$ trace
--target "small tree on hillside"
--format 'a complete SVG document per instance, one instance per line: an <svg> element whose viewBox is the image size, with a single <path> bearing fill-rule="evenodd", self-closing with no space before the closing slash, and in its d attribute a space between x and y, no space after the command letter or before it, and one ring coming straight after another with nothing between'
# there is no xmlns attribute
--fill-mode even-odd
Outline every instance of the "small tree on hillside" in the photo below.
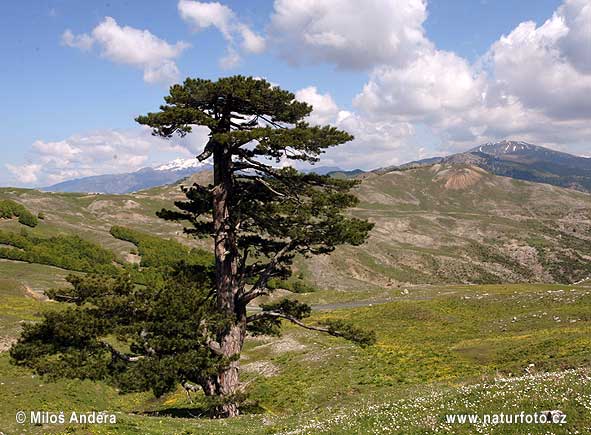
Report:
<svg viewBox="0 0 591 435"><path fill-rule="evenodd" d="M348 192L357 182L312 174L303 174L290 167L278 169L272 163L287 160L314 163L326 149L349 141L352 136L331 126L311 126L303 120L313 111L308 104L296 101L293 94L273 86L264 80L235 76L216 80L187 79L182 85L173 85L159 112L137 117L138 122L153 128L154 134L168 138L176 134L184 136L198 125L210 128L209 139L198 159L202 161L213 156L214 180L210 186L195 185L183 188L188 200L175 202L177 210L162 210L158 215L166 219L189 222L186 232L197 237L213 237L215 266L211 279L211 292L202 292L203 285L195 286L196 316L174 320L176 315L167 310L164 314L172 321L191 325L193 320L199 320L187 339L178 344L177 353L189 352L192 357L182 361L169 352L176 336L161 338L169 345L166 365L159 363L154 367L166 367L167 381L163 384L170 389L177 382L189 381L199 384L207 396L220 399L214 413L222 417L238 415L239 371L238 361L247 332L258 334L278 334L282 318L305 328L351 339L363 345L373 343L373 335L359 330L343 322L334 322L313 326L301 321L311 313L308 305L286 300L262 306L262 311L247 315L247 305L256 298L270 293L269 279L290 277L294 255L328 254L339 244L359 245L365 241L372 223L343 215L344 210L357 204L357 199ZM162 321L148 318L126 331L134 336L133 356L115 357L117 370L123 365L142 366L151 373L158 373L150 365L163 354L158 345L145 345L147 330ZM13 356L27 362L31 349L23 346L45 337L42 332L31 330L16 347ZM111 322L110 333L125 334L116 324L141 312L134 314L127 313ZM166 287L172 301L179 302L178 285L170 284ZM138 294L126 286L126 290L110 290L120 296L109 300L121 300L121 294ZM85 286L81 285L73 296L80 301ZM150 305L151 296L140 297ZM130 303L123 298L123 306ZM165 334L160 327L158 334Z"/></svg>

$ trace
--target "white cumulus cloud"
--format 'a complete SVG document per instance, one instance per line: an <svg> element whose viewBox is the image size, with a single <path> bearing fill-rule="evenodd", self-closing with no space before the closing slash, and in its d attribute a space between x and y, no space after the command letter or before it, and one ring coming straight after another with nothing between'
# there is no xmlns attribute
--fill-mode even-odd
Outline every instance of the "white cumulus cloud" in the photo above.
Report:
<svg viewBox="0 0 591 435"><path fill-rule="evenodd" d="M432 44L426 38L422 24L427 17L426 0L368 0L361 2L354 0L275 0L270 29L272 37L276 42L281 55L293 63L312 62L331 62L343 68L367 69L379 64L403 64L416 56L416 51Z"/></svg>
<svg viewBox="0 0 591 435"><path fill-rule="evenodd" d="M448 112L459 113L481 102L484 83L483 77L475 73L467 61L451 52L436 50L427 50L407 65L403 66L382 66L374 69L368 82L354 100L355 106L377 117L399 117L422 120L431 119Z"/></svg>
<svg viewBox="0 0 591 435"><path fill-rule="evenodd" d="M39 174L42 169L42 166L38 164L30 164L18 165L6 164L6 167L20 183L29 184L36 183L39 179Z"/></svg>
<svg viewBox="0 0 591 435"><path fill-rule="evenodd" d="M22 165L7 164L6 167L17 182L28 185L46 186L69 179L102 174L131 172L154 163L161 163L163 158L169 159L180 155L186 158L197 155L206 143L208 130L203 127L196 127L193 133L177 140L165 140L151 135L150 129L146 127L126 130L103 130L73 135L60 141L52 141L38 140L33 143L27 156L28 162Z"/></svg>
<svg viewBox="0 0 591 435"><path fill-rule="evenodd" d="M195 32L215 27L227 42L225 54L219 64L224 68L236 67L245 53L261 53L271 44L275 52L293 64L328 63L340 68L367 72L367 80L352 102L353 109L345 110L337 104L330 94L311 86L298 90L296 98L314 105L309 121L315 124L333 124L354 134L357 139L326 153L327 162L346 167L373 168L426 156L436 143L442 143L441 151L459 151L488 140L518 139L579 153L587 152L591 133L591 5L588 0L565 0L545 22L524 21L493 43L474 63L451 51L439 49L429 38L423 26L427 17L427 0L322 0L275 0L267 29L268 40L243 22L232 9L222 3L181 0L176 3L180 16ZM183 41L172 45L146 31L121 26L108 17L89 34L74 35L70 30L63 33L63 43L86 51L99 47L103 56L116 62L130 64L143 69L145 81L153 82L176 76L179 71L174 61L187 46ZM30 174L41 169L32 167L22 172ZM431 142L426 148L422 140L428 135ZM64 148L63 155L68 157L70 150ZM179 144L188 149L188 142Z"/></svg>
<svg viewBox="0 0 591 435"><path fill-rule="evenodd" d="M564 22L565 26L569 29L568 33L559 41L561 51L571 64L584 73L591 73L591 3L587 0L566 0L556 13L556 16L560 17Z"/></svg>
<svg viewBox="0 0 591 435"><path fill-rule="evenodd" d="M314 124L326 124L334 122L337 118L339 112L339 108L329 93L320 94L315 86L310 86L299 90L295 94L296 100L308 103L313 107L313 111L309 117L308 121Z"/></svg>
<svg viewBox="0 0 591 435"><path fill-rule="evenodd" d="M67 46L77 48L83 51L89 51L92 47L94 45L94 41L93 37L87 34L74 35L71 30L67 29L62 35L62 43Z"/></svg>
<svg viewBox="0 0 591 435"><path fill-rule="evenodd" d="M116 63L130 65L142 69L144 73L144 80L149 83L163 82L168 84L178 79L179 71L174 59L180 56L183 51L189 47L188 43L182 41L172 44L154 35L148 30L142 30L127 26L120 26L113 17L106 17L88 34L75 35L68 29L62 34L62 42L66 45L88 51L95 45L99 46L101 50L101 56Z"/></svg>
<svg viewBox="0 0 591 435"><path fill-rule="evenodd" d="M192 27L194 31L200 31L212 27L217 28L221 33L228 44L225 56L220 61L220 66L225 69L233 68L238 65L241 59L240 49L245 52L258 54L263 52L266 48L266 42L264 37L254 32L249 26L242 22L232 10L227 6L217 2L202 2L194 0L180 0L177 5L180 16L185 21Z"/></svg>
<svg viewBox="0 0 591 435"><path fill-rule="evenodd" d="M402 64L396 61L377 66L371 71L369 79L354 101L354 105L362 115L374 119L423 123L431 128L434 135L448 145L450 150L464 149L484 141L506 138L520 139L564 149L566 144L574 150L579 149L582 143L588 143L591 123L591 72L588 68L591 49L591 7L586 1L566 0L550 18L540 25L530 21L521 23L507 35L501 36L479 60L473 64L454 53L438 49L433 45L426 45L416 51L414 59Z"/></svg>
<svg viewBox="0 0 591 435"><path fill-rule="evenodd" d="M331 124L353 135L354 140L335 148L331 148L322 156L322 165L337 166L348 169L357 168L370 169L402 163L418 157L418 150L408 144L414 133L413 125L407 122L396 122L371 119L365 116L339 108L335 101L329 93L320 93L316 87L311 86L299 90L295 94L297 100L306 102L313 106L313 111L308 118L309 123L322 125Z"/></svg>
<svg viewBox="0 0 591 435"><path fill-rule="evenodd" d="M578 66L584 66L588 60L591 50L591 42L578 27L572 28L567 25L567 21L576 22L578 17L572 17L568 21L563 14L567 10L573 14L572 6L567 9L565 4L552 17L539 27L533 22L525 22L516 27L509 35L501 37L491 48L487 55L490 63L493 83L497 94L514 96L528 108L539 110L552 118L561 119L591 118L591 70L578 69ZM591 8L588 5L579 10L581 14ZM586 27L591 29L591 15ZM581 35L581 40L577 39L575 35ZM568 53L563 49L569 47ZM576 51L573 47L580 47Z"/></svg>

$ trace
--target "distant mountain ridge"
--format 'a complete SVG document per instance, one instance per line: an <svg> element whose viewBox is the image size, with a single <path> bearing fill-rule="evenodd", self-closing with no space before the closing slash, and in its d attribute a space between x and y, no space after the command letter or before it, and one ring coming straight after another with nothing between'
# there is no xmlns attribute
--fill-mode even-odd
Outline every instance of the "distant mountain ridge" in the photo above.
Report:
<svg viewBox="0 0 591 435"><path fill-rule="evenodd" d="M125 194L173 183L199 172L214 169L210 163L200 162L195 158L188 159L179 158L155 167L146 167L134 172L118 174L109 174L85 177L62 182L39 189L45 191L83 193ZM307 173L316 173L320 175L333 175L341 177L352 177L365 172L359 169L347 171L335 166L317 166L303 171Z"/></svg>
<svg viewBox="0 0 591 435"><path fill-rule="evenodd" d="M477 166L484 169L493 174L529 181L545 183L587 192L591 192L591 158L577 156L521 141L490 142L475 147L465 152L451 155L446 157L438 157L412 162L392 168L385 168L376 172L386 172L441 163L452 164L468 164Z"/></svg>
<svg viewBox="0 0 591 435"><path fill-rule="evenodd" d="M395 165L377 169L371 172L379 173L381 174L396 170L417 168L425 166L428 166L439 163L443 160L443 157L430 157L432 158L427 158L409 162L401 165Z"/></svg>
<svg viewBox="0 0 591 435"><path fill-rule="evenodd" d="M153 168L147 167L131 173L97 175L66 181L40 189L45 191L62 192L96 193L117 194L129 193L162 185L174 183L197 172L212 169L211 164L200 162L196 159L176 159L168 163Z"/></svg>
<svg viewBox="0 0 591 435"><path fill-rule="evenodd" d="M535 152L544 151L553 151L546 148L521 141L503 141L495 143L490 142L476 147L468 151L471 153L479 152L496 156L500 156L505 154L535 151Z"/></svg>
<svg viewBox="0 0 591 435"><path fill-rule="evenodd" d="M181 171L189 169L196 169L203 170L203 168L211 168L211 165L207 163L201 162L195 158L186 159L178 158L166 163L158 166L153 169L160 171Z"/></svg>
<svg viewBox="0 0 591 435"><path fill-rule="evenodd" d="M545 183L591 193L591 158L577 156L521 141L505 141L491 142L479 145L465 152L455 154L445 157L435 157L409 162L402 165L377 169L371 172L382 174L393 171L424 167L440 163L453 164L467 164L477 166L493 174L529 181ZM100 175L65 181L40 190L60 192L84 192L122 194L173 183L200 171L213 169L211 164L200 162L194 159L179 159L151 168L145 168L129 173ZM310 167L303 172L312 172L322 175L350 178L366 173L361 169L347 170L331 166Z"/></svg>

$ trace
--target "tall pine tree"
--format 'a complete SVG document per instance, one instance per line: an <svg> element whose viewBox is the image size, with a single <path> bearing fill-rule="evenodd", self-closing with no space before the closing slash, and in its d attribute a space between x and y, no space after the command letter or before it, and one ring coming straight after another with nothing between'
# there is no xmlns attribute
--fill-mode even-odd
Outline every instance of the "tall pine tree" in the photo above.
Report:
<svg viewBox="0 0 591 435"><path fill-rule="evenodd" d="M217 308L232 324L211 341L211 349L232 361L203 386L206 394L228 396L234 394L239 386L238 360L249 324L272 324L282 317L298 324L303 314L298 304L268 307L261 313L248 317L246 307L256 297L269 294L268 280L273 277L287 277L295 254L319 254L331 252L337 245L345 243L360 245L373 225L365 221L343 215L343 210L356 204L356 198L347 192L356 183L313 174L302 174L291 168L277 169L269 161L289 160L314 163L325 149L350 141L353 136L330 126L311 126L303 120L313 110L310 105L295 100L294 94L274 86L264 80L240 76L233 76L215 81L188 78L182 85L172 86L159 112L137 117L138 122L153 128L154 134L168 138L176 134L182 136L190 132L194 125L206 126L210 130L209 139L198 159L202 161L213 156L214 184L207 187L197 185L185 190L187 201L175 203L179 211L162 211L160 215L166 219L189 221L192 225L188 232L197 236L212 236L214 241L215 267L215 287ZM228 403L222 413L229 416L238 414L236 404ZM338 332L326 327L325 332Z"/></svg>

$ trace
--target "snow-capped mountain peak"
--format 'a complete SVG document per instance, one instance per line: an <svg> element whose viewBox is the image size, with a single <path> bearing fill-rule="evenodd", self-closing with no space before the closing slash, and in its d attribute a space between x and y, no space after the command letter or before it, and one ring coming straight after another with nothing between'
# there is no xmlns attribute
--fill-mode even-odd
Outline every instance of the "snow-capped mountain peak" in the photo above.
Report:
<svg viewBox="0 0 591 435"><path fill-rule="evenodd" d="M512 141L505 140L498 142L494 143L490 142L479 146L469 151L470 152L479 152L487 154L496 155L508 154L529 151L537 151L541 149L541 147L522 141Z"/></svg>
<svg viewBox="0 0 591 435"><path fill-rule="evenodd" d="M197 158L186 159L178 158L166 163L158 166L153 169L160 171L179 171L192 168L201 168L209 164L205 162L200 162Z"/></svg>

